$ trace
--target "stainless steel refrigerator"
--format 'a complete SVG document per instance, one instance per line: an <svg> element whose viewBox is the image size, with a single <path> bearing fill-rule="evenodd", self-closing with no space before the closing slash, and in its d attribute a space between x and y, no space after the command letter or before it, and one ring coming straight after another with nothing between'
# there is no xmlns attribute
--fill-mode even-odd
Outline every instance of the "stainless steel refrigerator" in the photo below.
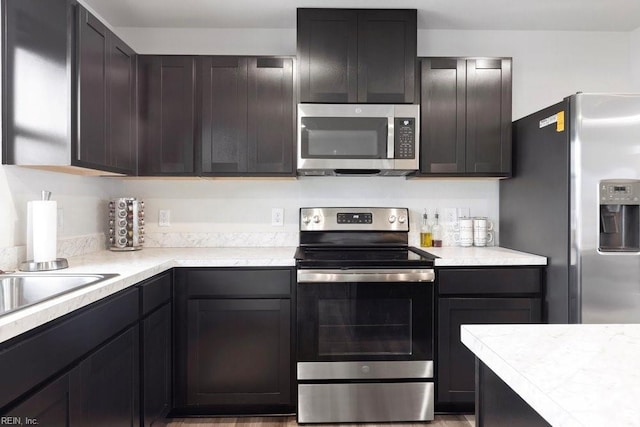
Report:
<svg viewBox="0 0 640 427"><path fill-rule="evenodd" d="M500 246L542 255L549 258L546 277L544 314L549 323L640 323L640 226L639 222L640 188L640 95L586 94L581 93L567 97L563 101L513 122L513 177L500 181Z"/></svg>

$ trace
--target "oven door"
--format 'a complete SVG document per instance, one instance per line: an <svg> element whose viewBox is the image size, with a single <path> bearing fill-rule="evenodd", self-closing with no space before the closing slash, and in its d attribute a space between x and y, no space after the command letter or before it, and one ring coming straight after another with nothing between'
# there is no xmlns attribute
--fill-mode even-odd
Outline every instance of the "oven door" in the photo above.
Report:
<svg viewBox="0 0 640 427"><path fill-rule="evenodd" d="M432 269L308 270L299 269L298 274L297 299L297 362L378 361L431 361L433 357L433 287L434 273ZM326 364L314 364L320 367Z"/></svg>

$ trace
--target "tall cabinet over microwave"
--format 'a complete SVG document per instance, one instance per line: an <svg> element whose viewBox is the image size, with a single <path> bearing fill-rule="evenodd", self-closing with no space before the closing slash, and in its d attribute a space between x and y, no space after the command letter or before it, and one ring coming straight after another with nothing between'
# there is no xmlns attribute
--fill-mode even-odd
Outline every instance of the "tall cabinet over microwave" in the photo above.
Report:
<svg viewBox="0 0 640 427"><path fill-rule="evenodd" d="M300 103L412 103L416 102L417 13L416 9L327 9L301 8L297 11L297 56L299 61Z"/></svg>

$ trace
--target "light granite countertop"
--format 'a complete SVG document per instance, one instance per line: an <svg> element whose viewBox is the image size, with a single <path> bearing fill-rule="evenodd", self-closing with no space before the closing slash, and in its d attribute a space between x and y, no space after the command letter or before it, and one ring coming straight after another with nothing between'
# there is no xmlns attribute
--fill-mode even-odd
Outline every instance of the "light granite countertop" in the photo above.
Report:
<svg viewBox="0 0 640 427"><path fill-rule="evenodd" d="M435 260L435 266L439 267L458 266L503 266L546 265L547 261L546 257L526 253L499 247L429 247L429 248L419 248L440 258Z"/></svg>
<svg viewBox="0 0 640 427"><path fill-rule="evenodd" d="M254 247L252 248L145 248L141 251L127 252L100 251L85 255L68 258L69 268L48 273L72 274L77 273L86 273L105 274L118 273L117 277L91 285L17 311L0 316L0 343L94 302L169 269L175 267L252 267L294 266L295 247Z"/></svg>
<svg viewBox="0 0 640 427"><path fill-rule="evenodd" d="M129 252L114 252L105 250L68 258L70 268L56 272L62 274L85 273L103 274L118 273L117 277L88 286L35 305L0 316L0 343L34 328L174 267L249 267L294 266L295 247L226 247L224 248L145 248L141 251ZM496 247L478 248L448 248L423 248L440 258L435 261L435 266L469 266L492 265L500 266L517 265L546 265L546 258Z"/></svg>
<svg viewBox="0 0 640 427"><path fill-rule="evenodd" d="M640 426L640 324L612 325L573 324L569 325L462 325L461 340L467 347L548 422L554 426Z"/></svg>

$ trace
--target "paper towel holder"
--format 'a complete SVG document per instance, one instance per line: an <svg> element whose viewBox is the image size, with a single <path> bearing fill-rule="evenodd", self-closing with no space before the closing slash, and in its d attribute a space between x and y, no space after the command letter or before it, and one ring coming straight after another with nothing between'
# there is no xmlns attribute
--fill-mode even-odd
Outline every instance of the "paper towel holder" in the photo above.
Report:
<svg viewBox="0 0 640 427"><path fill-rule="evenodd" d="M40 262L36 262L33 260L28 260L20 264L18 268L20 271L31 272L58 270L68 268L68 263L67 259L63 258L57 258L50 261ZM51 192L44 189L41 193L41 201L49 201L51 197Z"/></svg>
<svg viewBox="0 0 640 427"><path fill-rule="evenodd" d="M37 262L30 260L24 262L20 264L19 269L21 271L30 272L34 272L56 270L68 268L68 262L66 258L58 258L52 261L42 262Z"/></svg>

